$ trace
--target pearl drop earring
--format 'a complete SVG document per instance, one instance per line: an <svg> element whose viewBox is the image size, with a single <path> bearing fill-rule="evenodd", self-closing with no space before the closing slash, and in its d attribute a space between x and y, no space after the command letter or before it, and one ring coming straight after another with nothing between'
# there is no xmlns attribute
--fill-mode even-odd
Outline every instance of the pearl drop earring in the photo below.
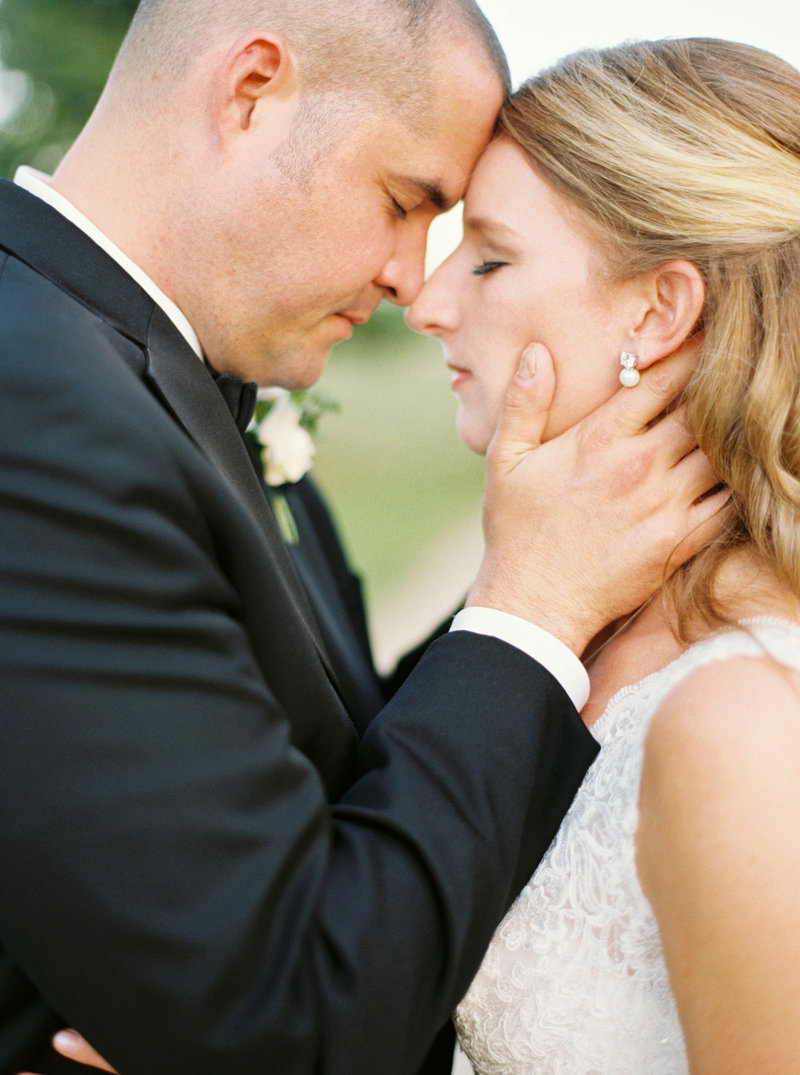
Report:
<svg viewBox="0 0 800 1075"><path fill-rule="evenodd" d="M638 361L638 357L635 353L627 351L622 351L620 358L620 364L622 368L619 375L620 382L623 386L631 388L636 386L639 382L640 378L640 374L636 367Z"/></svg>

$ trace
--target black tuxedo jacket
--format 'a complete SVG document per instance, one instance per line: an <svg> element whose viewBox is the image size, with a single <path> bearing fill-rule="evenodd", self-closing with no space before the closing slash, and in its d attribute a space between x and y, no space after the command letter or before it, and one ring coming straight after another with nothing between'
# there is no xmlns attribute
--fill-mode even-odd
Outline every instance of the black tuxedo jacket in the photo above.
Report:
<svg viewBox="0 0 800 1075"><path fill-rule="evenodd" d="M283 486L276 490L263 486L265 495L271 504L276 493L286 498L296 523L299 541L286 547L310 603L338 680L347 698L348 710L360 734L394 691L394 676L385 679L376 673L371 652L360 580L352 571L343 551L327 507L311 479L307 477L295 484ZM256 468L260 473L260 461L253 447L248 446Z"/></svg>
<svg viewBox="0 0 800 1075"><path fill-rule="evenodd" d="M437 639L390 703L372 721L328 644L282 541L237 429L209 373L162 312L112 260L50 208L8 183L0 185L0 826L0 1069L63 1070L45 1047L52 1026L74 1024L126 1075L310 1073L385 1075L413 1071L474 973L494 926L542 855L596 749L558 684L533 661L497 640L459 633Z"/></svg>
<svg viewBox="0 0 800 1075"><path fill-rule="evenodd" d="M272 489L262 481L264 493L271 504L277 494L286 498L297 526L298 541L287 549L317 619L322 636L340 681L346 689L350 714L362 734L371 719L392 696L414 668L430 644L449 629L452 617L448 617L428 638L400 660L393 672L383 676L376 671L370 644L361 580L350 567L326 503L310 476L298 482ZM248 448L257 473L261 476L261 461L257 450L248 439Z"/></svg>

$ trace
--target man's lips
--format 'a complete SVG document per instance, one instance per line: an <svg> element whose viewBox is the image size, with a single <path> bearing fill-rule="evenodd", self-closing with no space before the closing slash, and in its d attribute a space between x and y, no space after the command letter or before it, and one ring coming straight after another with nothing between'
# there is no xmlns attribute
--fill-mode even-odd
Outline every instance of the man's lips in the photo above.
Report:
<svg viewBox="0 0 800 1075"><path fill-rule="evenodd" d="M366 324L371 317L377 307L377 303L367 308L359 308L337 311L337 316L344 318L349 321L352 326L358 326Z"/></svg>
<svg viewBox="0 0 800 1075"><path fill-rule="evenodd" d="M372 311L337 311L332 314L333 319L339 327L343 338L349 338L353 331L354 327L365 324L370 318Z"/></svg>
<svg viewBox="0 0 800 1075"><path fill-rule="evenodd" d="M335 326L335 330L342 340L347 339L352 335L353 327L353 323L348 317L343 314L337 312L330 315L326 323Z"/></svg>

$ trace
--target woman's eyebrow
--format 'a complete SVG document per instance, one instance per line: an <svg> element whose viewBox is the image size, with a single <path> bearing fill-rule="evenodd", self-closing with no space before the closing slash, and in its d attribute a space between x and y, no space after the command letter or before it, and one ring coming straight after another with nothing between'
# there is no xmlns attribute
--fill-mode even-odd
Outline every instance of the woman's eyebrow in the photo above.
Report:
<svg viewBox="0 0 800 1075"><path fill-rule="evenodd" d="M473 241L478 240L489 244L496 253L503 255L518 255L520 250L520 238L518 233L513 229L497 220L479 215L465 214L463 222L463 231L465 236L469 235Z"/></svg>
<svg viewBox="0 0 800 1075"><path fill-rule="evenodd" d="M517 237L513 229L499 221L489 217L466 213L463 222L464 229L477 232L487 237L502 241L511 242Z"/></svg>

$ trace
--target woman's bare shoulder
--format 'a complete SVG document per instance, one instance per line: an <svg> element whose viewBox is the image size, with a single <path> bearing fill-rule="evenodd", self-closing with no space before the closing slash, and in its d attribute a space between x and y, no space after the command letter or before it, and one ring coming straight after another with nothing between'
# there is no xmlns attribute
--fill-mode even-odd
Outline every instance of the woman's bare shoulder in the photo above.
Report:
<svg viewBox="0 0 800 1075"><path fill-rule="evenodd" d="M800 848L795 837L800 828L800 672L768 657L731 657L702 666L683 679L662 703L648 730L641 784L637 860L643 885L649 897L660 898L681 877L683 886L703 885L712 890L727 877L745 889L747 884L740 871L742 862L759 863L759 885L776 870L784 869L789 848L800 883Z"/></svg>
<svg viewBox="0 0 800 1075"><path fill-rule="evenodd" d="M652 721L646 743L646 757L650 767L661 765L667 768L680 758L682 766L690 760L690 755L697 755L706 773L709 753L720 763L726 758L733 764L738 756L747 767L783 745L800 745L800 670L782 664L766 654L762 656L739 656L711 662L694 670L679 683L662 702ZM750 757L750 750L758 744L757 757Z"/></svg>
<svg viewBox="0 0 800 1075"><path fill-rule="evenodd" d="M796 897L800 880L800 673L766 657L735 657L697 668L664 700L652 722L646 742L637 837L637 865L642 887L656 915L671 983L681 1017L693 1072L793 1071L800 1025L800 913Z"/></svg>

